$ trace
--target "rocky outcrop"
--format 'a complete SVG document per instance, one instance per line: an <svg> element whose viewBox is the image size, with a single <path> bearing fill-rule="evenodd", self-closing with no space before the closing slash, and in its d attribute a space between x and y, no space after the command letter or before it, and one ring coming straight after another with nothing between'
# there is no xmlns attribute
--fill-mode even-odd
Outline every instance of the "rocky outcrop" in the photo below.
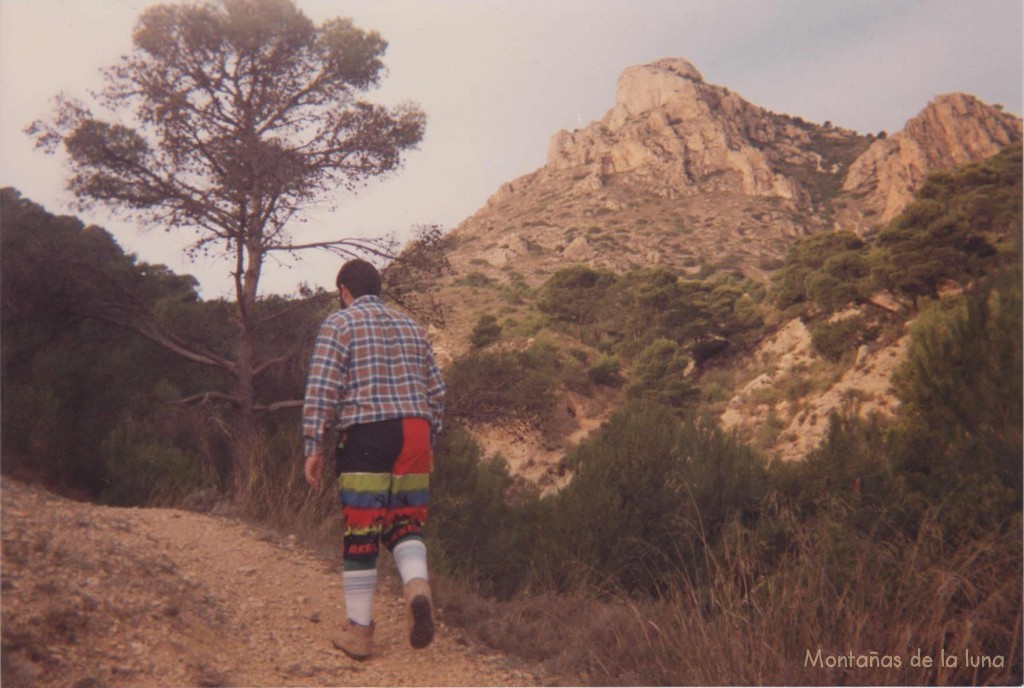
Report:
<svg viewBox="0 0 1024 688"><path fill-rule="evenodd" d="M748 102L727 88L707 83L697 69L684 59L672 58L624 69L618 81L615 103L603 118L575 131L559 131L550 139L546 164L538 170L501 185L482 208L453 231L458 248L451 257L456 269L479 270L497 279L500 271L516 270L530 282L533 274L547 274L567 262L581 262L618 271L659 264L686 273L696 273L702 266L722 264L761 280L783 257L790 242L801 235L828 228L825 197L830 189L838 191L848 164L870 142L855 133L773 113ZM519 254L507 248L511 233L524 237L533 250ZM828 142L828 151L820 152L816 141Z"/></svg>
<svg viewBox="0 0 1024 688"><path fill-rule="evenodd" d="M627 68L619 78L615 106L599 121L575 132L561 131L551 137L546 165L553 170L573 170L589 179L606 180L615 175L631 174L655 186L689 194L728 192L793 199L805 195L797 182L781 174L774 160L779 154L773 147L777 142L808 143L807 130L753 105L723 87L707 84L694 66L682 59L664 59L655 63Z"/></svg>
<svg viewBox="0 0 1024 688"><path fill-rule="evenodd" d="M836 378L826 378L814 384L816 368L819 372L829 369L812 349L810 332L800 319L793 319L762 343L750 358L750 370L763 370L737 391L719 418L723 429L737 432L748 440L761 443L768 456L786 461L802 459L826 438L833 414L854 414L862 418L874 416L893 417L899 404L892 386L892 374L904 359L909 339L908 334L887 345L860 348L855 361ZM796 380L801 380L811 388L802 396L788 395L785 391ZM777 429L777 435L769 436L771 428Z"/></svg>
<svg viewBox="0 0 1024 688"><path fill-rule="evenodd" d="M448 310L446 326L436 339L455 358L468 350L472 329L482 313L499 313L510 328L533 328L526 294L541 287L560 268L577 262L618 272L660 266L691 278L726 270L765 283L784 260L789 247L800 237L837 227L870 233L901 211L928 172L986 158L1021 138L1021 120L966 95L940 96L900 132L880 138L765 110L724 87L708 83L691 63L676 58L625 68L618 80L615 101L602 118L577 130L556 132L549 141L545 166L502 185L479 211L462 222L449 236L448 258L456 274L437 282ZM721 420L782 460L803 456L826 433L831 412L854 404L861 414L892 413L894 400L888 378L902 356L902 341L862 350L853 365L839 376L812 353L806 328L796 320L754 357L765 365L750 370L749 386L734 391ZM521 432L503 445L501 432L478 430L489 451L507 452L517 474L536 481L563 447L547 447L550 438L525 441ZM813 395L793 383L810 369L830 378L816 380ZM476 272L485 279L459 280ZM884 312L896 307L875 301ZM780 394L788 384L793 394Z"/></svg>
<svg viewBox="0 0 1024 688"><path fill-rule="evenodd" d="M851 200L846 212L840 214L840 224L845 228L863 232L879 226L894 218L912 200L914 192L929 173L989 158L1005 146L1022 141L1022 119L1001 111L999 107L986 104L971 95L956 93L939 96L915 117L907 122L905 128L889 137L875 142L851 165L843 185Z"/></svg>
<svg viewBox="0 0 1024 688"><path fill-rule="evenodd" d="M626 68L618 79L615 103L603 118L575 131L558 131L549 141L546 165L534 172L503 184L480 211L455 230L473 260L504 270L549 272L559 263L582 262L615 270L659 264L684 272L720 263L761 281L780 263L793 239L832 228L869 234L901 212L928 173L987 158L1004 146L1021 140L1021 119L966 94L941 95L897 133L883 139L764 110L723 87L708 83L694 65L677 57ZM508 249L508 234L520 234L535 249L527 253Z"/></svg>
<svg viewBox="0 0 1024 688"><path fill-rule="evenodd" d="M928 172L987 157L1003 145L1020 140L1021 120L966 95L940 96L900 132L882 139L765 110L725 88L706 82L698 69L684 59L671 58L624 69L618 80L615 101L603 118L575 131L559 131L550 138L546 165L500 186L482 208L451 232L450 262L462 274L478 271L501 283L515 273L533 288L566 263L584 263L617 271L659 265L690 275L713 269L735 270L763 282L782 262L793 240L835 227L870 233L901 210ZM461 350L474 318L451 318L461 328L451 333L453 352Z"/></svg>

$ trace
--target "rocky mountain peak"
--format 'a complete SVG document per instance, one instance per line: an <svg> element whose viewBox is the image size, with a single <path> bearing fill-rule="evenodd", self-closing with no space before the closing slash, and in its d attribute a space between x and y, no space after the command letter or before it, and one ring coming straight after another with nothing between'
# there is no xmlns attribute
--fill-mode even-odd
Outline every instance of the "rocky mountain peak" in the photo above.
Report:
<svg viewBox="0 0 1024 688"><path fill-rule="evenodd" d="M689 62L680 58L666 58L650 64L629 67L622 72L617 83L616 104L624 107L628 114L633 115L656 109L668 103L692 97L694 83L703 83L703 78L699 71Z"/></svg>
<svg viewBox="0 0 1024 688"><path fill-rule="evenodd" d="M851 166L842 187L856 201L846 212L840 214L840 226L862 232L885 223L894 217L912 200L913 192L929 173L937 169L949 169L969 162L983 160L995 154L1003 147L1022 141L1022 124L1020 118L1002 111L1000 106L989 105L969 94L954 93L937 96L917 115L908 121L903 129L889 137L875 141Z"/></svg>
<svg viewBox="0 0 1024 688"><path fill-rule="evenodd" d="M695 66L682 58L667 58L647 64L627 67L619 77L615 102L602 118L574 131L557 131L550 139L545 166L502 185L481 209L454 229L452 262L460 269L498 280L503 271L516 271L533 287L566 262L580 262L617 271L661 265L689 275L720 269L735 270L764 282L797 237L834 228L871 232L899 213L928 173L983 159L1021 138L1021 119L964 93L939 96L899 133L868 135L765 110L724 87L706 82Z"/></svg>
<svg viewBox="0 0 1024 688"><path fill-rule="evenodd" d="M618 81L615 105L602 119L574 132L560 131L553 136L549 145L547 167L554 170L570 170L588 177L589 187L602 186L615 176L628 175L668 190L689 195L708 192L728 192L793 199L803 196L799 187L777 171L773 158L778 154L773 145L781 141L800 141L807 137L800 127L751 104L725 88L706 83L697 68L681 58L666 58L649 64L625 68Z"/></svg>

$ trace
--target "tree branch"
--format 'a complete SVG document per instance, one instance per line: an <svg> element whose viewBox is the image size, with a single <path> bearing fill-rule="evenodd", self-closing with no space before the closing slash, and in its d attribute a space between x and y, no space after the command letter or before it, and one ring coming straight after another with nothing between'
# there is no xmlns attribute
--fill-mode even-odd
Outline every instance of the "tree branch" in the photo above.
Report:
<svg viewBox="0 0 1024 688"><path fill-rule="evenodd" d="M254 410L260 412L275 412L295 408L301 408L304 404L304 400L288 400L265 405L258 405L254 406Z"/></svg>
<svg viewBox="0 0 1024 688"><path fill-rule="evenodd" d="M150 320L141 323L132 321L121 321L110 319L116 323L133 330L151 341L180 356L193 362L225 370L232 374L237 374L237 368L235 363L226 358L207 352L200 351L167 331L154 321Z"/></svg>
<svg viewBox="0 0 1024 688"><path fill-rule="evenodd" d="M260 318L254 321L254 326L257 327L287 315L291 313L328 299L337 297L336 292L324 292L315 295L271 314Z"/></svg>
<svg viewBox="0 0 1024 688"><path fill-rule="evenodd" d="M198 403L201 404L206 404L214 400L228 402L237 407L241 402L237 397L222 392L214 391L208 391L187 397L169 402L167 402L177 406L186 406Z"/></svg>
<svg viewBox="0 0 1024 688"><path fill-rule="evenodd" d="M395 257L394 250L379 240L367 239L354 239L350 238L330 241L301 244L285 244L266 247L265 251L294 251L315 248L319 248L347 255L354 255L358 250L376 256L390 259Z"/></svg>
<svg viewBox="0 0 1024 688"><path fill-rule="evenodd" d="M238 373L235 363L229 359L191 344L165 329L158 321L148 314L145 307L130 290L130 286L111 279L108 275L87 262L80 260L72 263L71 267L79 269L91 278L93 285L103 285L109 290L107 295L86 296L80 303L79 311L84 315L106 321L133 331L167 350L192 362L224 370L234 375Z"/></svg>
<svg viewBox="0 0 1024 688"><path fill-rule="evenodd" d="M285 363L292 358L298 355L303 346L301 341L294 345L283 355L270 359L255 367L253 374L254 378L258 376L273 366Z"/></svg>

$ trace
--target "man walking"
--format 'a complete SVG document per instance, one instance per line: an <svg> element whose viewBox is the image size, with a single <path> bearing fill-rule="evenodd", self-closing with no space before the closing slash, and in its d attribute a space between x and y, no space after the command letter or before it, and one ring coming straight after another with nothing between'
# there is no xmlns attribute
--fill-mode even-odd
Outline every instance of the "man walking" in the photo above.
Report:
<svg viewBox="0 0 1024 688"><path fill-rule="evenodd" d="M345 262L336 278L342 309L329 315L321 326L312 357L303 410L306 481L318 488L323 472L325 431L337 427L341 440L335 454L338 473L339 496L345 520L343 581L347 622L332 643L351 657L362 661L371 655L374 629L372 606L377 580L377 559L381 543L391 551L403 583L410 626L410 644L417 649L425 647L433 640L434 623L423 530L427 515L428 487L433 441L441 428L445 388L425 332L414 320L381 302L381 277L373 265L360 259Z"/></svg>

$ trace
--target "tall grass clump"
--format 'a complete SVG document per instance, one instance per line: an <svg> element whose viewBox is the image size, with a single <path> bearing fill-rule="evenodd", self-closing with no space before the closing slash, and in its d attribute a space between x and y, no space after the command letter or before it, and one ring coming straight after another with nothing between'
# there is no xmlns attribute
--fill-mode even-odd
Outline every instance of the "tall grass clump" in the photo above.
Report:
<svg viewBox="0 0 1024 688"><path fill-rule="evenodd" d="M292 418L292 424L286 423L268 429L256 446L263 470L252 473L234 497L233 505L241 515L280 530L295 534L302 542L319 549L329 548L339 553L344 525L336 487L337 475L332 448L337 442L333 432L325 439L324 470L319 489L311 489L305 480L302 441L297 432L298 420Z"/></svg>
<svg viewBox="0 0 1024 688"><path fill-rule="evenodd" d="M652 673L631 665L645 683L688 685L775 684L831 685L1020 683L1020 538L1008 533L996 533L956 548L943 547L932 513L913 538L900 537L883 542L846 524L842 510L799 525L787 532L794 547L778 561L767 561L762 546L736 532L720 545L700 585L683 575L673 592L656 605L657 616L648 618L638 605L630 642L653 642L661 664ZM941 657L958 657L957 666L941 666ZM930 667L914 662L914 656L934 658ZM969 658L986 658L987 667L975 667ZM656 633L650 633L651 619L660 617Z"/></svg>

